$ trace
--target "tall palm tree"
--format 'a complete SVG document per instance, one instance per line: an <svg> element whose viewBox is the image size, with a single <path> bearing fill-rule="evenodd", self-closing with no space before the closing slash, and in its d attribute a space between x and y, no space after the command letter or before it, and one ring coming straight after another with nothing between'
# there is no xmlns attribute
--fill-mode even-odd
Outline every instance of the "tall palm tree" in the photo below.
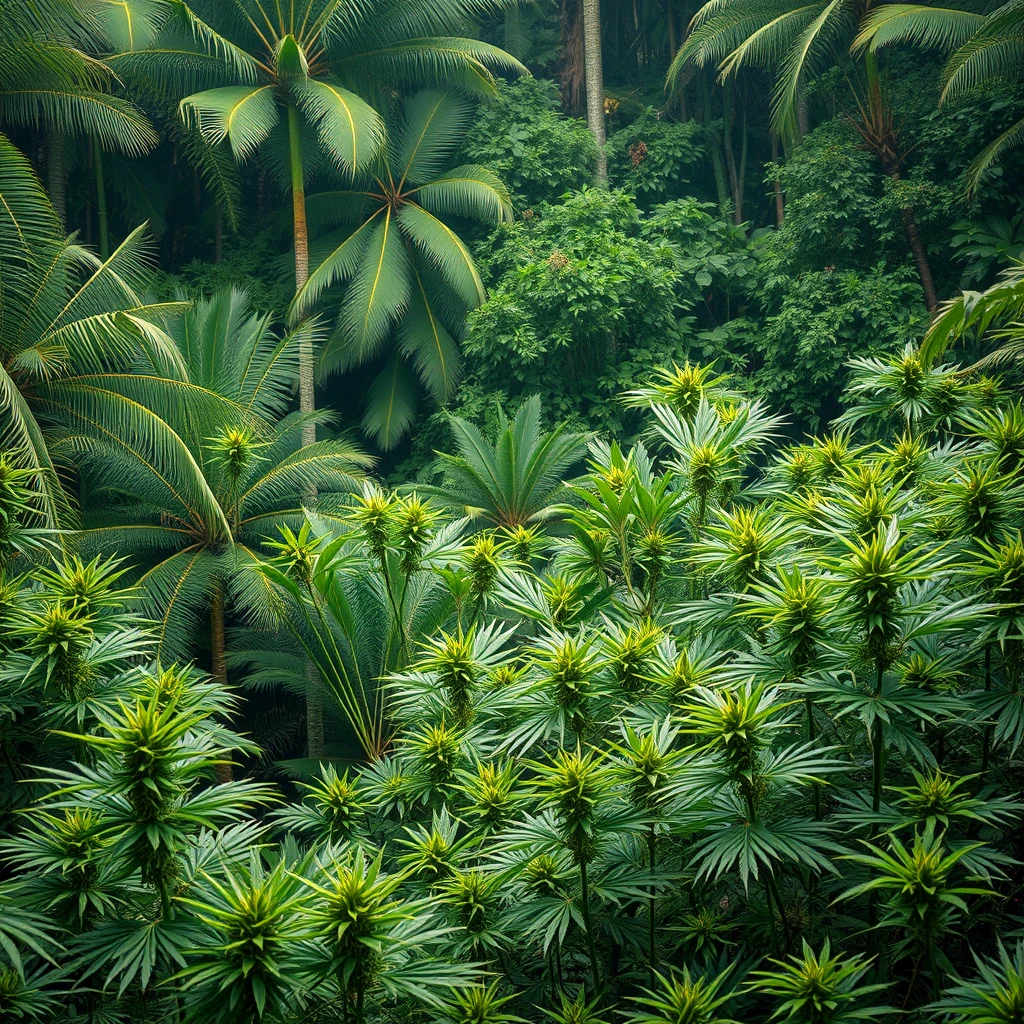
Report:
<svg viewBox="0 0 1024 1024"><path fill-rule="evenodd" d="M139 350L146 350L155 365L170 366L180 359L176 347L159 324L169 315L184 308L183 302L151 303L141 297L150 280L151 250L143 229L134 231L107 260L101 260L85 249L66 240L54 210L26 158L0 134L0 345L0 450L13 450L24 466L35 470L42 508L51 526L70 513L47 442L45 428L71 416L83 429L115 415L136 429L147 429L128 393L115 390L112 382L123 378ZM169 382L163 389L168 401L176 401L182 389Z"/></svg>
<svg viewBox="0 0 1024 1024"><path fill-rule="evenodd" d="M160 367L144 359L138 366L134 398L167 426L166 435L157 446L109 428L100 435L71 430L64 441L84 465L89 501L79 543L89 549L114 550L134 557L145 569L138 583L143 609L158 622L157 655L165 660L190 656L202 614L209 613L213 675L225 682L225 605L254 613L269 597L261 576L251 569L259 561L255 548L281 524L302 519L302 497L311 485L322 491L348 490L372 461L344 439L301 444L302 433L311 416L323 423L325 414L288 413L301 338L312 333L307 324L279 337L269 315L253 314L247 295L231 289L196 304L168 328L182 357L175 368ZM168 408L151 383L160 374L173 373L197 395Z"/></svg>
<svg viewBox="0 0 1024 1024"><path fill-rule="evenodd" d="M482 303L485 291L468 249L448 223L455 217L469 217L494 224L512 218L508 191L492 172L473 164L447 169L469 126L472 106L446 93L431 90L418 93L404 103L400 121L389 133L388 142L367 173L356 178L353 188L310 196L310 212L355 223L330 241L328 253L296 296L295 308L302 316L333 282L348 282L333 339L324 352L324 368L344 368L374 360L392 335L398 343L368 391L364 428L385 449L393 447L410 426L416 407L415 373L432 397L441 403L451 395L459 372L460 353L453 336L458 334L465 311Z"/></svg>
<svg viewBox="0 0 1024 1024"><path fill-rule="evenodd" d="M315 131L320 153L345 175L370 167L384 139L381 119L363 96L409 85L452 85L469 92L489 91L495 86L490 67L522 69L519 63L495 46L451 35L475 15L502 5L500 0L381 0L355 4L329 0L244 0L230 6L211 0L200 0L191 9L179 0L155 0L164 13L165 31L153 47L133 52L131 62L183 84L214 58L226 80L221 86L186 95L180 107L211 145L227 140L237 160L252 158L265 143L270 157L286 170L292 193L296 291L306 284L309 268L305 197L306 163L303 132ZM300 412L314 410L314 370L311 348L303 342L299 371ZM304 443L316 440L311 421L305 426ZM275 132L284 115L284 130Z"/></svg>
<svg viewBox="0 0 1024 1024"><path fill-rule="evenodd" d="M810 78L836 63L846 46L858 47L855 31L870 16L873 0L820 0L807 4L794 0L710 0L694 15L689 36L671 64L666 81L672 87L688 64L716 66L725 80L746 66L765 66L775 71L772 101L772 129L779 134L794 134L802 89ZM886 99L876 51L863 48L864 93L853 92L858 112L854 125L890 180L898 181L905 154ZM932 312L939 304L930 265L912 207L900 209L905 234L919 274L927 308Z"/></svg>
<svg viewBox="0 0 1024 1024"><path fill-rule="evenodd" d="M607 184L607 155L605 150L606 134L605 130L604 89L600 0L582 0L584 66L588 125L595 139L598 149L598 158L596 170L596 183L602 186Z"/></svg>
<svg viewBox="0 0 1024 1024"><path fill-rule="evenodd" d="M91 0L34 0L31 4L0 4L0 122L44 128L47 138L47 161L51 199L61 223L65 223L65 143L69 137L85 136L92 146L98 183L102 182L101 153L105 149L131 156L142 156L158 142L158 136L144 114L133 103L111 90L117 81L111 68L97 56L103 49L104 16L111 6ZM98 195L100 215L100 249L104 259L110 252L106 238L104 193Z"/></svg>
<svg viewBox="0 0 1024 1024"><path fill-rule="evenodd" d="M913 4L885 5L872 11L865 17L854 45L872 53L885 46L909 42L919 47L952 51L943 71L939 105L961 99L995 81L1018 82L1024 65L1024 0L1010 0L986 15L972 11ZM1024 118L1020 118L989 143L972 163L968 172L970 188L974 188L983 173L1010 151L1024 144Z"/></svg>

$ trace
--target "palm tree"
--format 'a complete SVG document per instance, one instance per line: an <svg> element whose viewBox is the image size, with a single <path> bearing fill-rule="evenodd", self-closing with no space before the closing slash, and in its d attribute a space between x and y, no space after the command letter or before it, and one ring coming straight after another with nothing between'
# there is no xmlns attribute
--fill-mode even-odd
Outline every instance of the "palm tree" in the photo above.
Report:
<svg viewBox="0 0 1024 1024"><path fill-rule="evenodd" d="M689 37L671 64L666 82L672 87L688 64L715 65L725 80L746 66L767 66L775 71L772 103L772 128L778 134L794 134L802 89L812 75L834 65L846 39L857 49L860 39L850 39L854 29L870 16L872 0L817 0L809 4L787 0L710 0L694 16ZM886 100L876 52L870 47L863 50L864 96L854 95L858 111L854 125L890 180L898 181L905 155ZM926 306L931 311L937 307L938 299L927 255L911 206L900 209L905 232L920 277Z"/></svg>
<svg viewBox="0 0 1024 1024"><path fill-rule="evenodd" d="M522 69L518 62L493 45L450 35L474 15L495 8L493 0L415 0L403 3L387 0L352 5L334 0L241 0L231 8L212 0L199 0L194 11L179 0L156 0L166 19L165 35L151 48L135 51L129 61L182 84L212 57L219 61L225 84L188 95L181 102L182 112L214 146L226 139L237 161L251 158L266 142L268 157L287 169L292 195L296 291L303 289L309 275L305 185L308 170L303 141L304 130L316 133L320 153L338 170L348 175L371 166L384 139L381 119L360 93L387 95L389 89L410 85L453 85L469 92L487 92L495 87L490 67ZM309 413L314 409L314 369L311 348L303 342L300 361L300 412ZM303 442L315 441L315 427L307 422ZM274 132L284 114L284 132Z"/></svg>
<svg viewBox="0 0 1024 1024"><path fill-rule="evenodd" d="M147 118L132 102L110 91L116 80L112 68L96 56L103 48L104 16L110 6L90 0L35 0L0 18L0 122L44 128L47 136L47 164L51 200L61 223L65 223L65 146L67 138L84 134L91 142L96 174L101 256L109 256L101 155L104 148L132 156L144 155L159 139Z"/></svg>
<svg viewBox="0 0 1024 1024"><path fill-rule="evenodd" d="M943 70L939 105L963 98L996 81L1016 82L1024 62L1024 4L1019 0L1010 0L986 15L972 11L913 4L885 5L872 11L865 17L854 45L872 53L885 46L907 42L923 48L952 51ZM984 173L1006 154L1024 143L1024 121L1023 117L1005 130L983 149L968 170L969 187L972 191Z"/></svg>
<svg viewBox="0 0 1024 1024"><path fill-rule="evenodd" d="M477 426L452 415L449 420L459 455L438 452L439 463L447 478L442 486L418 486L418 492L435 496L444 503L492 524L514 530L518 527L527 527L552 515L557 497L563 489L561 475L582 458L590 438L588 434L570 431L564 422L548 433L540 429L540 397L533 396L524 402L511 422L498 408L498 433L494 443L489 443Z"/></svg>
<svg viewBox="0 0 1024 1024"><path fill-rule="evenodd" d="M605 149L606 136L605 127L604 89L600 0L582 0L582 10L584 63L588 125L594 136L598 149L598 157L596 169L596 183L600 186L607 185L607 155Z"/></svg>
<svg viewBox="0 0 1024 1024"><path fill-rule="evenodd" d="M325 368L342 368L374 359L393 333L398 345L368 390L364 428L385 450L394 447L414 417L417 391L413 371L434 399L441 403L452 395L461 358L453 335L458 335L465 312L484 301L484 289L469 250L448 224L453 217L469 217L489 223L511 220L511 205L506 188L490 171L473 164L447 169L469 126L473 109L467 102L441 92L423 91L405 101L400 122L389 134L389 141L366 175L358 176L353 188L310 196L310 213L354 223L329 243L331 249L296 296L295 310L301 317L333 282L349 282L333 338L323 354Z"/></svg>
<svg viewBox="0 0 1024 1024"><path fill-rule="evenodd" d="M75 450L85 468L86 518L77 539L83 547L131 553L147 567L138 582L142 608L158 622L157 656L166 659L191 655L200 614L209 611L213 675L225 683L225 606L253 613L271 600L262 576L251 569L258 563L257 546L281 524L302 519L302 498L311 486L323 491L349 491L372 461L342 438L302 445L303 428L311 418L324 423L325 414L288 413L301 338L311 333L308 324L279 337L269 315L253 314L246 294L232 289L197 303L169 327L181 357L176 368L143 362L137 367L134 388L122 381L119 386L166 429L157 443L109 424L98 434L71 430L61 443ZM185 400L170 408L159 395L161 372L188 386Z"/></svg>
<svg viewBox="0 0 1024 1024"><path fill-rule="evenodd" d="M155 365L171 365L180 359L176 347L159 325L169 315L185 307L181 302L151 303L141 297L150 280L151 249L143 229L134 231L105 262L65 239L57 217L26 158L0 134L0 249L4 254L0 274L0 450L13 450L20 465L35 470L42 510L51 526L70 513L43 428L69 416L84 427L110 415L127 417L139 427L138 412L128 396L111 388L112 381L123 378L139 350L146 350ZM162 389L176 394L182 390L171 383Z"/></svg>

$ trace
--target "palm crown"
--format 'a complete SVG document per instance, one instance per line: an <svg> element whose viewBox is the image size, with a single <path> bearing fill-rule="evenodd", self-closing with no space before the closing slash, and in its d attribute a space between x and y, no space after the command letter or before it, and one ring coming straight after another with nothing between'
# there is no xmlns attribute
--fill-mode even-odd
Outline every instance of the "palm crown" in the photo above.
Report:
<svg viewBox="0 0 1024 1024"><path fill-rule="evenodd" d="M281 337L273 331L270 316L251 313L246 295L232 290L197 304L169 328L182 357L176 375L186 387L186 400L169 407L160 402L156 389L145 384L154 367L138 366L138 400L157 409L160 437L149 443L112 437L89 438L73 435L64 442L77 448L87 464L94 459L109 472L86 477L102 510L79 536L84 544L145 553L151 565L140 580L145 606L161 624L161 656L175 655L185 643L199 613L226 583L229 597L247 608L259 601L261 576L241 570L258 559L256 548L278 523L302 517L302 499L312 486L322 491L345 490L371 461L345 440L326 440L302 446L301 432L310 415L287 413L303 327Z"/></svg>
<svg viewBox="0 0 1024 1024"><path fill-rule="evenodd" d="M352 189L310 196L310 209L325 219L355 222L330 240L330 250L296 297L296 310L305 311L333 282L348 281L336 331L324 354L326 368L343 367L375 359L393 333L398 345L369 389L364 427L384 448L392 448L411 423L416 403L416 387L412 369L434 400L443 401L452 394L461 357L455 341L465 311L484 300L484 288L467 247L447 223L453 217L466 217L492 223L510 219L511 207L506 187L489 171L475 164L447 168L469 124L472 109L468 103L438 91L425 91L410 97L378 158Z"/></svg>

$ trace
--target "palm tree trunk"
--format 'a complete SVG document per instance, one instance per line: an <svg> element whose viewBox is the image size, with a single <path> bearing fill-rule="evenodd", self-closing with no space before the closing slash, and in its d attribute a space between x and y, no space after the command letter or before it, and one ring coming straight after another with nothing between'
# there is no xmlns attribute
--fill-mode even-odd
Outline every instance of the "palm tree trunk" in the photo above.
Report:
<svg viewBox="0 0 1024 1024"><path fill-rule="evenodd" d="M742 213L743 198L741 177L737 168L733 146L733 123L735 110L734 79L730 77L724 82L723 111L723 144L729 181L729 187L733 205L733 222L738 225L742 223L743 218Z"/></svg>
<svg viewBox="0 0 1024 1024"><path fill-rule="evenodd" d="M108 214L102 149L97 139L93 139L93 165L97 199L98 240L100 255L105 261L110 255Z"/></svg>
<svg viewBox="0 0 1024 1024"><path fill-rule="evenodd" d="M728 200L729 194L724 165L717 140L713 140L710 150L718 200L718 204L720 211L724 209ZM703 111L703 124L707 130L713 119L711 92L708 82L707 73L702 69L701 79L702 85Z"/></svg>
<svg viewBox="0 0 1024 1024"><path fill-rule="evenodd" d="M226 688L228 684L226 662L225 623L224 595L222 586L217 582L211 595L211 675L216 682ZM232 778L231 764L219 764L215 766L216 779L220 783L229 782Z"/></svg>
<svg viewBox="0 0 1024 1024"><path fill-rule="evenodd" d="M595 181L600 186L607 186L607 164L604 103L604 90L601 40L600 0L582 0L585 80L588 124L597 144L598 154Z"/></svg>
<svg viewBox="0 0 1024 1024"><path fill-rule="evenodd" d="M318 671L312 661L307 659L306 666L307 675L306 696L306 715L307 755L309 759L322 760L325 752L324 713L324 694Z"/></svg>
<svg viewBox="0 0 1024 1024"><path fill-rule="evenodd" d="M892 118L884 108L877 53L867 50L864 56L868 90L869 138L877 141L877 154L885 172L894 183L900 180L900 160L893 134L890 130ZM921 282L926 306L930 313L938 307L937 295L929 262L912 207L901 207L901 216L908 245L913 255Z"/></svg>
<svg viewBox="0 0 1024 1024"><path fill-rule="evenodd" d="M55 130L49 130L47 134L47 186L51 204L60 221L61 225L66 227L67 222L66 207L66 182L67 178L65 140L63 134Z"/></svg>
<svg viewBox="0 0 1024 1024"><path fill-rule="evenodd" d="M293 207L293 220L295 259L295 284L297 293L306 284L309 274L308 234L305 203L299 115L295 106L289 105L288 110L289 144ZM301 413L309 413L315 410L314 385L314 363L311 337L305 335L300 339L299 354L299 407ZM308 424L302 427L302 445L316 442L315 425Z"/></svg>

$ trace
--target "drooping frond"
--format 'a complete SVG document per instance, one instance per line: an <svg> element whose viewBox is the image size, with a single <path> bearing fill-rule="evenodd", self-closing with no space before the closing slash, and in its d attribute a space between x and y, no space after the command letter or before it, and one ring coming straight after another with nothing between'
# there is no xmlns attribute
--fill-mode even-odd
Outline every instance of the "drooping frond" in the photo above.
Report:
<svg viewBox="0 0 1024 1024"><path fill-rule="evenodd" d="M876 50L886 46L908 43L919 47L952 50L965 43L985 20L985 16L973 12L914 4L883 5L869 11L860 24L860 30L851 48L854 54L866 47Z"/></svg>

